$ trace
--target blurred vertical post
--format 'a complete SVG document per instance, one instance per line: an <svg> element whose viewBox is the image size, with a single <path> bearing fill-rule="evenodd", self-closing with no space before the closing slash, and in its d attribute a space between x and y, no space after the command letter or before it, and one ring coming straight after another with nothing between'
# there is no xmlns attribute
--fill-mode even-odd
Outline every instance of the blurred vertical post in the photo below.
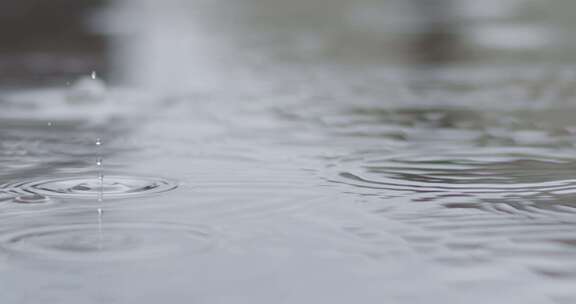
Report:
<svg viewBox="0 0 576 304"><path fill-rule="evenodd" d="M416 63L433 65L449 63L460 59L463 55L461 42L459 21L457 14L456 5L453 0L410 0L417 17L417 31L414 38L410 44L412 54Z"/></svg>

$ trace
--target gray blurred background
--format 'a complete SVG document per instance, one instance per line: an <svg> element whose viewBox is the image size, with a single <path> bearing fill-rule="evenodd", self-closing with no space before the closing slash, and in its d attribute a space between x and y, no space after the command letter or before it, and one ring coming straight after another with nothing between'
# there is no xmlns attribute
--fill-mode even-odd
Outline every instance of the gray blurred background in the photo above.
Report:
<svg viewBox="0 0 576 304"><path fill-rule="evenodd" d="M23 0L19 1L0 1L0 86L59 85L93 71L110 80L140 83L150 85L171 74L171 79L188 77L187 72L201 66L206 60L215 60L227 65L247 58L265 66L267 62L348 64L363 65L385 64L436 65L459 64L513 64L524 63L567 64L574 60L573 15L573 2L565 0L544 1L530 0L495 0L483 1L461 0L363 0L353 1L331 0L284 1L276 0L207 1L89 0L78 1L70 0ZM225 50L226 54L212 54L216 50Z"/></svg>

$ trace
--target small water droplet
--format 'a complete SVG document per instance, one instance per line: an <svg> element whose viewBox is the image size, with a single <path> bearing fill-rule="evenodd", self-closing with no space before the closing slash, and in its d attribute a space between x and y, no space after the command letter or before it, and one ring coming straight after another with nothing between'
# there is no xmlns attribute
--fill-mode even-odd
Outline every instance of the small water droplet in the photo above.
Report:
<svg viewBox="0 0 576 304"><path fill-rule="evenodd" d="M92 71L91 76L92 79L96 79L97 77L97 75L95 71Z"/></svg>
<svg viewBox="0 0 576 304"><path fill-rule="evenodd" d="M97 78L95 72L91 75L85 76L80 78L74 82L66 92L66 101L72 104L85 104L105 102L108 100L108 95L106 85L101 79Z"/></svg>
<svg viewBox="0 0 576 304"><path fill-rule="evenodd" d="M100 138L97 138L95 144L98 146L100 146L102 143Z"/></svg>
<svg viewBox="0 0 576 304"><path fill-rule="evenodd" d="M53 124L52 122L48 122L47 124L50 128Z"/></svg>

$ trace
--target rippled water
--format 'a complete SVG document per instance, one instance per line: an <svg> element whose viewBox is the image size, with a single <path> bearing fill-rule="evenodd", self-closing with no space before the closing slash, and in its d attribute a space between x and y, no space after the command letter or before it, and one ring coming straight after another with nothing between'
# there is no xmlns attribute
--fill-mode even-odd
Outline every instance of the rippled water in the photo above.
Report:
<svg viewBox="0 0 576 304"><path fill-rule="evenodd" d="M571 49L570 43L561 43L563 18L549 24L535 21L522 1L489 2L476 8L469 0L456 11L463 48L442 44L451 51L431 54L430 47L408 23L425 17L406 14L411 9L392 1L327 2L320 0L285 5L283 1L248 1L236 4L217 2L116 3L104 17L127 27L135 20L149 20L127 40L115 41L118 85L88 75L67 86L2 90L0 98L0 303L431 303L575 303L576 295L572 287L576 277L576 122L576 69L559 63L568 53L554 53L559 48ZM117 34L104 21L100 30Z"/></svg>
<svg viewBox="0 0 576 304"><path fill-rule="evenodd" d="M153 194L171 190L177 187L176 183L160 179L131 176L127 176L105 175L102 183L98 177L74 177L47 179L24 182L4 185L4 192L8 193L12 192L16 195L26 195L30 194L40 196L58 198L83 199L99 199L103 198L110 199L128 198L136 196Z"/></svg>
<svg viewBox="0 0 576 304"><path fill-rule="evenodd" d="M170 223L155 223L151 222L139 223L122 222L120 223L107 223L101 226L94 224L74 224L46 226L4 233L2 241L4 253L8 254L37 259L56 260L68 262L84 262L88 261L101 262L108 262L120 259L129 260L145 258L158 258L173 254L188 255L204 251L210 248L210 234L199 229Z"/></svg>

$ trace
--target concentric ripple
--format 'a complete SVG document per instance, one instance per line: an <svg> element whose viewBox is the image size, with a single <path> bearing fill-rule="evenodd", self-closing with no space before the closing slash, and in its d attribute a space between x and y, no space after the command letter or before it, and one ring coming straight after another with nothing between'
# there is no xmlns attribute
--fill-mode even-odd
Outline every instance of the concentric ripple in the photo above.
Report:
<svg viewBox="0 0 576 304"><path fill-rule="evenodd" d="M155 194L165 192L176 188L179 185L175 182L168 180L149 177L118 176L106 176L102 185L97 177L68 177L49 179L41 179L30 181L18 182L2 186L9 191L24 195L38 195L48 197L84 199L96 199L101 191L103 199L118 199L136 197Z"/></svg>
<svg viewBox="0 0 576 304"><path fill-rule="evenodd" d="M205 228L163 223L105 223L101 225L90 224L49 225L5 233L0 236L0 250L7 254L20 257L24 256L34 258L64 260L68 261L79 260L111 261L109 260L151 258L181 254L199 253L211 248L213 236Z"/></svg>
<svg viewBox="0 0 576 304"><path fill-rule="evenodd" d="M333 181L352 185L360 188L407 192L442 192L479 194L486 193L502 193L514 195L531 194L557 194L576 193L576 159L570 157L567 153L560 155L546 151L531 151L534 153L512 149L480 149L423 151L409 152L390 155L373 153L342 160L337 166L337 176Z"/></svg>

